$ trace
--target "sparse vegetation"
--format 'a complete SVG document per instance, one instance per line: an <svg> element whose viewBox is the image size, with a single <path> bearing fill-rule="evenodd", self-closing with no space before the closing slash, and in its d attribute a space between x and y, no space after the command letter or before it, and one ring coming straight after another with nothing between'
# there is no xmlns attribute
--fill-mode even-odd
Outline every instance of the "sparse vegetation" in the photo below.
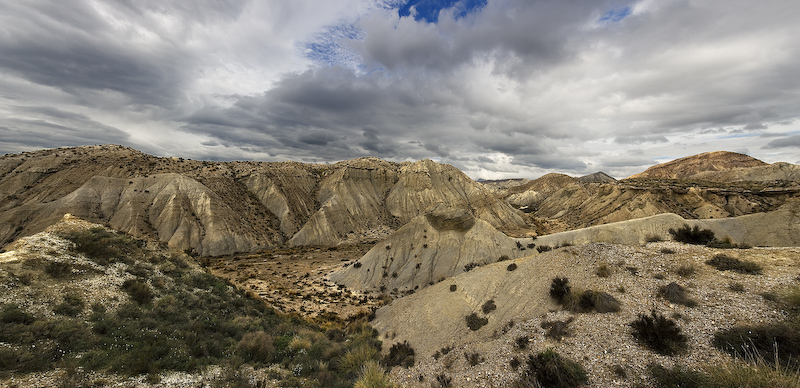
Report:
<svg viewBox="0 0 800 388"><path fill-rule="evenodd" d="M488 314L493 311L497 308L495 303L494 300L487 300L482 306L482 310L484 314Z"/></svg>
<svg viewBox="0 0 800 388"><path fill-rule="evenodd" d="M637 319L630 323L633 336L643 344L649 348L663 355L673 355L685 351L687 347L688 338L683 333L674 320L667 318L653 310L650 315L639 314Z"/></svg>
<svg viewBox="0 0 800 388"><path fill-rule="evenodd" d="M488 324L488 318L478 316L477 313L473 313L465 317L467 325L472 331L476 331L487 324Z"/></svg>
<svg viewBox="0 0 800 388"><path fill-rule="evenodd" d="M571 332L569 328L569 324L574 320L573 316L564 321L545 321L541 323L541 327L546 330L545 335L547 337L559 341L565 337L571 336Z"/></svg>
<svg viewBox="0 0 800 388"><path fill-rule="evenodd" d="M800 329L795 325L783 322L754 325L738 326L715 333L713 342L714 346L736 357L743 359L758 357L762 358L768 363L774 365L776 361L785 366L789 366L793 369L800 367Z"/></svg>
<svg viewBox="0 0 800 388"><path fill-rule="evenodd" d="M449 288L450 292L453 292L457 290L457 285L455 284L451 284Z"/></svg>
<svg viewBox="0 0 800 388"><path fill-rule="evenodd" d="M553 249L549 246L545 245L540 245L536 247L537 251L540 253L551 251Z"/></svg>
<svg viewBox="0 0 800 388"><path fill-rule="evenodd" d="M512 263L508 265L506 269L507 269L508 272L516 270L518 268L517 264L513 263Z"/></svg>
<svg viewBox="0 0 800 388"><path fill-rule="evenodd" d="M436 380L435 383L432 383L432 388L448 388L452 386L452 378L444 374L440 374L436 376Z"/></svg>
<svg viewBox="0 0 800 388"><path fill-rule="evenodd" d="M681 228L677 229L670 228L669 231L675 241L697 245L705 245L714 240L715 236L712 230L702 229L696 224L692 229L688 224L684 224Z"/></svg>
<svg viewBox="0 0 800 388"><path fill-rule="evenodd" d="M470 366L475 366L485 361L485 359L483 356L476 352L471 352L473 353L465 353L465 357L467 361Z"/></svg>
<svg viewBox="0 0 800 388"><path fill-rule="evenodd" d="M571 388L581 386L588 382L588 377L584 368L579 364L560 355L553 349L549 349L545 351L531 356L527 359L527 368L516 382L511 386L520 387L539 386L543 387L564 388Z"/></svg>
<svg viewBox="0 0 800 388"><path fill-rule="evenodd" d="M763 268L758 264L750 261L742 260L723 254L717 254L711 259L705 262L710 265L721 271L732 271L740 273L754 275L761 274Z"/></svg>
<svg viewBox="0 0 800 388"><path fill-rule="evenodd" d="M464 272L468 272L475 268L479 267L480 265L480 264L473 262L471 262L464 266Z"/></svg>
<svg viewBox="0 0 800 388"><path fill-rule="evenodd" d="M530 340L530 336L524 335L516 338L515 343L517 349L526 349Z"/></svg>
<svg viewBox="0 0 800 388"><path fill-rule="evenodd" d="M741 293L741 292L745 292L745 288L743 284L738 282L731 282L728 287L730 291Z"/></svg>
<svg viewBox="0 0 800 388"><path fill-rule="evenodd" d="M684 264L680 266L675 270L676 274L682 277L689 277L695 274L697 270L696 266L692 264Z"/></svg>
<svg viewBox="0 0 800 388"><path fill-rule="evenodd" d="M511 258L507 255L502 255L498 258L497 262L500 262L509 260Z"/></svg>
<svg viewBox="0 0 800 388"><path fill-rule="evenodd" d="M388 355L384 358L384 362L388 367L399 366L406 368L413 366L415 361L415 350L409 345L407 341L400 343L396 343L391 347Z"/></svg>
<svg viewBox="0 0 800 388"><path fill-rule="evenodd" d="M63 301L59 304L54 307L53 312L60 315L70 316L74 317L83 312L85 306L85 302L80 296L75 294L70 293L63 296Z"/></svg>
<svg viewBox="0 0 800 388"><path fill-rule="evenodd" d="M676 252L674 249L665 247L660 250L660 252L663 254L675 254Z"/></svg>
<svg viewBox="0 0 800 388"><path fill-rule="evenodd" d="M611 313L620 311L621 307L621 303L613 296L605 292L600 292L592 290L587 290L579 292L571 292L562 304L564 309L577 313L588 313L592 312L605 313Z"/></svg>
<svg viewBox="0 0 800 388"><path fill-rule="evenodd" d="M656 235L648 235L646 238L646 242L649 243L660 242L664 240L660 237L661 236Z"/></svg>
<svg viewBox="0 0 800 388"><path fill-rule="evenodd" d="M667 285L663 286L659 288L659 295L670 302L680 304L689 307L697 307L697 301L688 297L685 288L674 282L672 282Z"/></svg>
<svg viewBox="0 0 800 388"><path fill-rule="evenodd" d="M599 277L605 278L610 276L610 269L608 264L606 263L601 263L597 268L595 272L595 274Z"/></svg>
<svg viewBox="0 0 800 388"><path fill-rule="evenodd" d="M566 297L570 295L571 289L568 278L555 277L552 281L550 289L550 296L555 299L558 303L563 304L566 299Z"/></svg>

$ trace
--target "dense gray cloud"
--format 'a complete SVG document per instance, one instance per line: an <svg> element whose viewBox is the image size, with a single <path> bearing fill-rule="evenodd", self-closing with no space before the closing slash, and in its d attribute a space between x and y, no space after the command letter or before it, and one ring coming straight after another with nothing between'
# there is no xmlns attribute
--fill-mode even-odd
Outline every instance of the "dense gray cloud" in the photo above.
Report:
<svg viewBox="0 0 800 388"><path fill-rule="evenodd" d="M750 1L676 0L570 1L488 0L485 6L465 15L443 8L436 23L398 15L401 0L192 1L119 0L91 1L0 2L0 152L80 144L121 143L158 154L211 159L293 160L327 162L363 156L376 156L396 160L431 158L456 165L475 178L533 177L552 171L580 175L602 170L619 178L638 172L652 164L705 151L751 149L751 155L768 161L793 160L800 123L800 53L795 42L800 26L793 18L800 6L781 0Z"/></svg>

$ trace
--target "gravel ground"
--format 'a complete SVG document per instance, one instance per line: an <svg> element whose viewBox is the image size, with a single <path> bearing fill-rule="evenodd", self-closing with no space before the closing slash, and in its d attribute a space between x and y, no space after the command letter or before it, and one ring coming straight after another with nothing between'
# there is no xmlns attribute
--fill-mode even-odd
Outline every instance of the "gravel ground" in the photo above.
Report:
<svg viewBox="0 0 800 388"><path fill-rule="evenodd" d="M393 380L408 387L431 387L439 374L449 375L454 387L508 387L519 375L529 354L553 348L560 354L580 363L588 371L590 387L631 387L638 383L647 385L646 366L654 362L668 367L678 363L695 366L719 363L730 359L728 355L718 351L711 344L715 332L743 323L775 322L786 318L786 314L776 303L766 300L762 294L778 293L790 284L800 285L800 248L755 248L747 250L721 250L669 242L659 242L640 247L598 243L559 249L552 255L573 255L571 272L565 272L570 278L579 272L594 272L600 263L608 263L611 273L609 277L590 276L577 278L590 280L572 285L612 293L623 305L619 313L579 314L553 310L538 318L517 322L505 333L497 333L484 343L462 344L437 360L431 357L419 357L415 366L408 369L395 367L391 374ZM683 354L670 357L657 354L640 345L632 336L629 324L641 313L647 314L653 309L668 317L675 317L678 325L689 338L689 351ZM704 262L720 252L760 263L765 267L762 276L718 271ZM671 303L656 295L658 288L673 281L685 287L690 297L699 303L693 308ZM557 341L546 337L541 325L543 321L565 320L574 319L568 326L572 335ZM486 361L470 367L464 354L479 352ZM697 272L684 278L674 272L682 265L693 265ZM515 341L522 336L531 337L525 350L517 349ZM517 371L510 368L510 359L517 357L524 364ZM732 291L729 286L735 283L742 284L744 292ZM669 248L676 253L661 253ZM544 260L544 255L529 260ZM624 378L615 371L624 370ZM628 267L636 268L635 274Z"/></svg>

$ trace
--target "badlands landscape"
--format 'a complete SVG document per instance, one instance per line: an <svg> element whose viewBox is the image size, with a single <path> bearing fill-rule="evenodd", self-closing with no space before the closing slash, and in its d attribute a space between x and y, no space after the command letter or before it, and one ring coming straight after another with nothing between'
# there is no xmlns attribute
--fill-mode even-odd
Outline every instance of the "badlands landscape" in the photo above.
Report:
<svg viewBox="0 0 800 388"><path fill-rule="evenodd" d="M368 157L321 166L292 162L214 162L155 157L127 147L109 145L52 149L0 156L0 380L8 386L448 387L797 387L800 381L800 166L787 163L768 164L743 154L712 152L678 159L619 180L600 172L579 178L553 173L539 178L476 182L454 167L429 160L396 163Z"/></svg>

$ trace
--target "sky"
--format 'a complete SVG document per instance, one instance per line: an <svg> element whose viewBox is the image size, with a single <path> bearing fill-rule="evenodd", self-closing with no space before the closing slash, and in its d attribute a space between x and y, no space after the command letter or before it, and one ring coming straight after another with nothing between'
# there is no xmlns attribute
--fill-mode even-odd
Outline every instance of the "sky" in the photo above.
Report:
<svg viewBox="0 0 800 388"><path fill-rule="evenodd" d="M97 144L123 144L151 154L205 160L294 161L328 163L370 155L397 162L427 158L454 165L474 179L534 178L553 171L576 176L602 171L621 179L657 163L704 152L723 150L744 153L768 162L800 162L800 2L793 0L345 0L0 0L0 154L58 147Z"/></svg>

